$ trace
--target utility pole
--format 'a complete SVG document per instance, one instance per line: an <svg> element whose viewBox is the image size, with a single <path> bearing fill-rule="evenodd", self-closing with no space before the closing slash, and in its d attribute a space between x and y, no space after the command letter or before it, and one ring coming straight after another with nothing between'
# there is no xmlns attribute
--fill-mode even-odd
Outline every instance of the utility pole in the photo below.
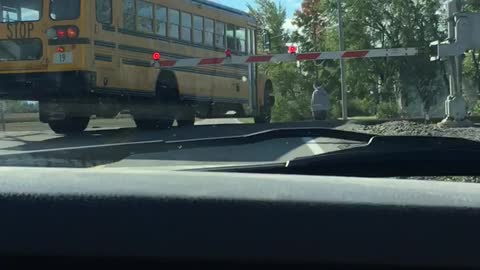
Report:
<svg viewBox="0 0 480 270"><path fill-rule="evenodd" d="M342 119L344 120L348 120L348 106L347 97L346 74L346 70L345 63L344 59L340 59L341 77L341 87L342 109ZM338 20L339 42L339 49L341 51L345 51L344 44L343 19L342 18L342 4L341 0L337 0Z"/></svg>
<svg viewBox="0 0 480 270"><path fill-rule="evenodd" d="M314 42L315 46L318 44L317 39L317 22L315 22L314 25ZM319 69L318 65L315 64L315 81L316 83L319 79ZM315 49L317 49L316 47ZM318 51L320 51L319 49Z"/></svg>

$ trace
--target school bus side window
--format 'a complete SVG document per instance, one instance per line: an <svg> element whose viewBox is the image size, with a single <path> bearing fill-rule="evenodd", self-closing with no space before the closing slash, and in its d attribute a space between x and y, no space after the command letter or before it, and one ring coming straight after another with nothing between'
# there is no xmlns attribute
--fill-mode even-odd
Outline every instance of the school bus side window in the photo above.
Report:
<svg viewBox="0 0 480 270"><path fill-rule="evenodd" d="M182 12L181 15L182 20L181 22L182 24L181 39L184 41L190 42L191 41L192 31L192 15L188 13Z"/></svg>
<svg viewBox="0 0 480 270"><path fill-rule="evenodd" d="M204 23L205 33L205 42L204 42L206 46L213 47L214 45L214 30L215 32L214 25L214 21L210 19L206 18L205 19Z"/></svg>
<svg viewBox="0 0 480 270"><path fill-rule="evenodd" d="M225 47L225 24L217 21L215 24L215 44L216 48L224 49Z"/></svg>
<svg viewBox="0 0 480 270"><path fill-rule="evenodd" d="M139 0L137 2L137 13L138 27L137 29L142 32L154 33L153 32L153 20L153 4L145 1Z"/></svg>
<svg viewBox="0 0 480 270"><path fill-rule="evenodd" d="M166 35L167 29L166 31L167 25L167 10L165 7L156 5L155 8L155 33L158 35L162 36L166 36Z"/></svg>
<svg viewBox="0 0 480 270"><path fill-rule="evenodd" d="M193 38L193 42L196 44L203 44L203 38L204 22L203 17L199 16L194 16L194 25Z"/></svg>
<svg viewBox="0 0 480 270"><path fill-rule="evenodd" d="M112 24L112 0L96 0L96 14L97 22L98 22L102 24Z"/></svg>
<svg viewBox="0 0 480 270"><path fill-rule="evenodd" d="M123 0L123 18L124 28L128 29L129 30L135 30L136 21L135 14L135 0Z"/></svg>
<svg viewBox="0 0 480 270"><path fill-rule="evenodd" d="M236 39L236 45L237 49L239 52L244 53L246 52L246 30L245 28L237 27L235 35Z"/></svg>
<svg viewBox="0 0 480 270"><path fill-rule="evenodd" d="M227 48L232 50L233 51L237 51L236 45L235 42L235 26L229 24L227 27Z"/></svg>
<svg viewBox="0 0 480 270"><path fill-rule="evenodd" d="M169 23L168 33L169 37L175 39L179 39L179 33L180 17L180 13L178 10L170 9L168 11L168 21L169 19L168 25Z"/></svg>

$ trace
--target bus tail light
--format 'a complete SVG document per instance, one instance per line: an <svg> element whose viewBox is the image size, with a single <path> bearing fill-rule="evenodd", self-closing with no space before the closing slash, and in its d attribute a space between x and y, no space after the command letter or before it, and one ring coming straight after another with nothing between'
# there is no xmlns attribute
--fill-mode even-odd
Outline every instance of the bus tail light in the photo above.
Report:
<svg viewBox="0 0 480 270"><path fill-rule="evenodd" d="M79 31L77 27L73 26L69 27L68 27L67 31L67 35L69 39L74 39L78 37L78 35Z"/></svg>
<svg viewBox="0 0 480 270"><path fill-rule="evenodd" d="M55 50L59 53L64 53L65 52L65 48L63 47L59 47Z"/></svg>
<svg viewBox="0 0 480 270"><path fill-rule="evenodd" d="M58 39L64 39L66 37L67 33L65 29L63 28L57 28L56 31L56 35Z"/></svg>
<svg viewBox="0 0 480 270"><path fill-rule="evenodd" d="M70 40L77 39L79 36L79 28L75 26L56 26L49 29L48 29L46 33L48 38L52 40L57 39L63 39L61 40L68 39L72 39Z"/></svg>

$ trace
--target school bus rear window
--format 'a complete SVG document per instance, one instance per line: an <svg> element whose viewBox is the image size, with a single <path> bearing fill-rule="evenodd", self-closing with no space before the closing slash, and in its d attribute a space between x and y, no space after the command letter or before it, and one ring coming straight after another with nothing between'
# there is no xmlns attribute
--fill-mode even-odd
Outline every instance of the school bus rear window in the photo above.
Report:
<svg viewBox="0 0 480 270"><path fill-rule="evenodd" d="M40 20L42 11L42 0L0 0L0 23L21 22L25 22L36 21Z"/></svg>
<svg viewBox="0 0 480 270"><path fill-rule="evenodd" d="M53 20L72 20L77 19L80 15L80 0L50 0L50 18Z"/></svg>
<svg viewBox="0 0 480 270"><path fill-rule="evenodd" d="M18 39L16 40L0 40L0 62L7 61L22 61L39 60L42 56L42 43L40 39Z"/></svg>

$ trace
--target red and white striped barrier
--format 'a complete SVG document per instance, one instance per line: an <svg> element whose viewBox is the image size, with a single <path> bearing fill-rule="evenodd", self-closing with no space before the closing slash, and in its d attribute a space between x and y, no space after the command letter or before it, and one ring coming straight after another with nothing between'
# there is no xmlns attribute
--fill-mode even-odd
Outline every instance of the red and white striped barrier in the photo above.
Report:
<svg viewBox="0 0 480 270"><path fill-rule="evenodd" d="M203 66L228 65L237 65L257 63L277 63L303 61L329 60L348 59L371 58L398 57L418 55L419 51L417 48L396 48L392 49L379 49L337 52L322 52L310 53L288 54L266 55L242 56L235 56L220 58L196 58L173 60L152 60L152 66L158 68L194 67ZM153 59L160 59L157 57Z"/></svg>

